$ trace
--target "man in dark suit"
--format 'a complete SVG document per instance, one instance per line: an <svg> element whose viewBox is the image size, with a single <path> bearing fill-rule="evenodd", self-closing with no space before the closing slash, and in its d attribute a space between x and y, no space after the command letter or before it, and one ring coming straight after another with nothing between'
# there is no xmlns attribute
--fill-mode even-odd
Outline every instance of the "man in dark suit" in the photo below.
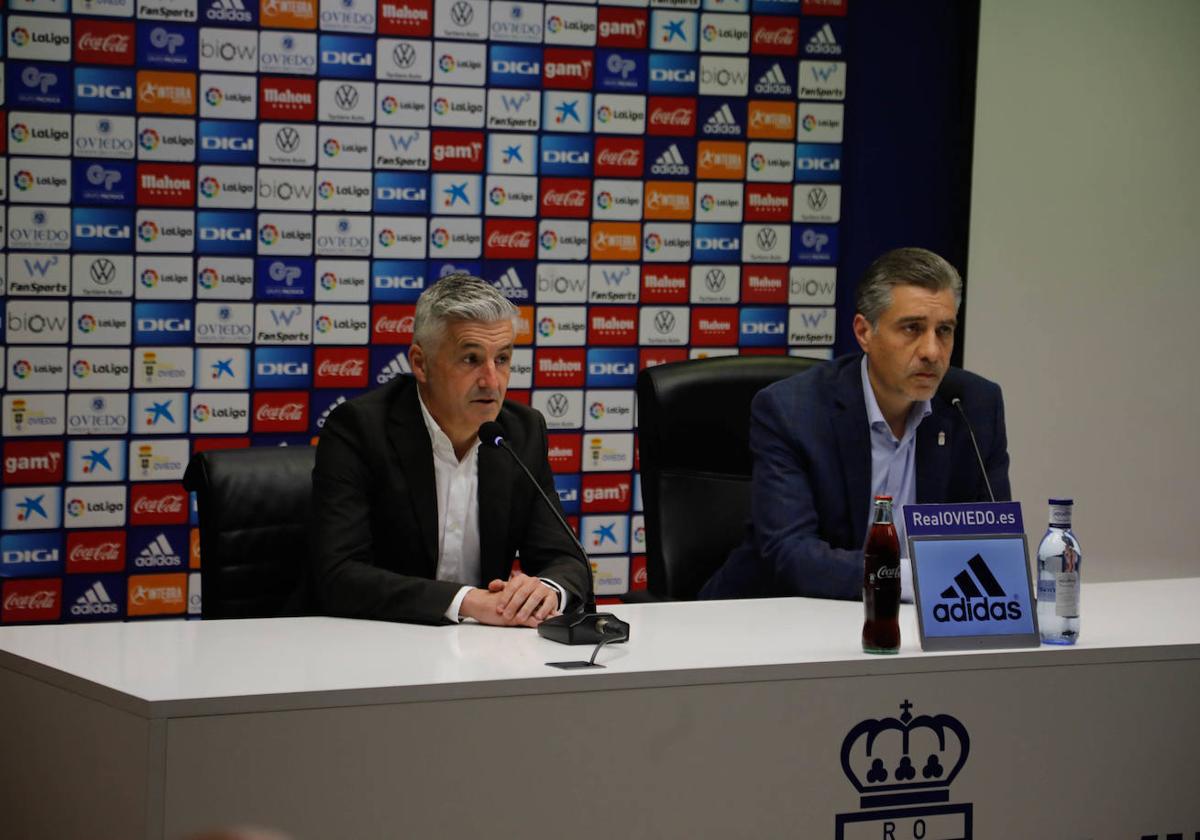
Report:
<svg viewBox="0 0 1200 840"><path fill-rule="evenodd" d="M750 442L754 458L751 520L746 538L702 590L701 598L800 596L860 599L863 580L863 547L873 495L893 495L904 555L901 508L908 503L986 501L990 496L962 417L952 401L956 396L975 430L995 499L1009 500L1008 459L1001 390L994 382L949 366L962 290L960 275L944 259L924 249L906 248L885 253L869 267L857 291L854 334L863 352L841 357L764 388L752 402ZM905 598L911 598L911 571L905 556L902 570Z"/></svg>
<svg viewBox="0 0 1200 840"><path fill-rule="evenodd" d="M506 451L478 445L477 431L483 422L499 421L509 443L556 505L558 500L547 458L546 424L539 412L504 400L513 352L515 307L489 284L464 274L443 278L423 293L416 307L410 360L414 376L404 376L336 408L321 431L313 477L313 562L317 599L328 613L341 616L441 624L470 618L489 624L536 626L549 615L578 608L592 585L573 544ZM523 573L510 574L517 553Z"/></svg>

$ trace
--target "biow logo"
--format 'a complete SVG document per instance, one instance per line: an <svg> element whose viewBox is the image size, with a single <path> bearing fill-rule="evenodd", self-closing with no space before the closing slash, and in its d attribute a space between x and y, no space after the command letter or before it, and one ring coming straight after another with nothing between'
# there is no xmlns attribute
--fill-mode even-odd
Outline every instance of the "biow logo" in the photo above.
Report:
<svg viewBox="0 0 1200 840"><path fill-rule="evenodd" d="M1020 602L1015 599L997 600L1006 597L1006 592L981 556L977 553L954 578L954 584L942 591L940 597L952 602L935 604L932 615L940 623L952 622L957 623L1020 620L1023 615Z"/></svg>

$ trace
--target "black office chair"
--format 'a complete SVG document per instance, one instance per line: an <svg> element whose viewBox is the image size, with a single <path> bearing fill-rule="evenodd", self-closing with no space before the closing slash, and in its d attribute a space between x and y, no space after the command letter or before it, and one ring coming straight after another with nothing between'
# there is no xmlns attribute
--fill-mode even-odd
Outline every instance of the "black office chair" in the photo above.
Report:
<svg viewBox="0 0 1200 840"><path fill-rule="evenodd" d="M315 446L288 446L209 451L194 455L183 478L186 489L197 492L201 547L202 617L206 619L290 616L309 614L308 527L311 511L311 475L315 460Z"/></svg>
<svg viewBox="0 0 1200 840"><path fill-rule="evenodd" d="M750 512L750 481L752 462L748 444L750 407L754 395L768 384L800 372L817 363L811 359L782 356L734 356L671 363L642 370L637 381L640 466L646 531L648 591L657 599L692 600L743 537Z"/></svg>

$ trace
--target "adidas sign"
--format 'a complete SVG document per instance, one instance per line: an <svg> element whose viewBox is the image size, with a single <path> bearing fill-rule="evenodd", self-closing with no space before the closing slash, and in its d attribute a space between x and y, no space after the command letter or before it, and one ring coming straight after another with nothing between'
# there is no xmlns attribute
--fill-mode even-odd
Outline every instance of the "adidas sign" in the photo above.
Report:
<svg viewBox="0 0 1200 840"><path fill-rule="evenodd" d="M804 49L806 55L815 55L839 57L843 54L843 49L836 39L834 32L829 23L825 23L821 28L814 33L807 43Z"/></svg>
<svg viewBox="0 0 1200 840"><path fill-rule="evenodd" d="M977 553L954 578L954 584L942 591L939 596L946 601L934 605L933 616L938 623L955 622L1015 621L1023 617L1020 602L1015 599L1003 600L1007 594L981 556Z"/></svg>
<svg viewBox="0 0 1200 840"><path fill-rule="evenodd" d="M651 166L651 173L655 175L671 175L686 176L690 174L690 168L682 156L677 145L673 144L661 154Z"/></svg>
<svg viewBox="0 0 1200 840"><path fill-rule="evenodd" d="M243 0L215 0L205 12L206 19L210 21L219 21L248 24L253 22L253 14L247 9Z"/></svg>
<svg viewBox="0 0 1200 840"><path fill-rule="evenodd" d="M515 268L509 267L502 275L493 282L493 286L499 290L503 295L511 300L524 300L529 297L529 293L522 283Z"/></svg>
<svg viewBox="0 0 1200 840"><path fill-rule="evenodd" d="M139 555L134 559L134 565L140 568L152 568L165 567L176 568L184 565L183 559L174 549L164 534L160 532L154 541L145 547Z"/></svg>
<svg viewBox="0 0 1200 840"><path fill-rule="evenodd" d="M81 595L70 608L69 611L72 616L114 615L119 611L118 605L113 602L102 582L97 580L92 586Z"/></svg>
<svg viewBox="0 0 1200 840"><path fill-rule="evenodd" d="M754 83L754 93L763 95L788 96L793 96L793 88L786 77L780 64L776 62Z"/></svg>
<svg viewBox="0 0 1200 840"><path fill-rule="evenodd" d="M404 353L398 353L378 374L376 378L378 384L384 384L391 381L397 376L403 374L411 374L412 370L407 357Z"/></svg>
<svg viewBox="0 0 1200 840"><path fill-rule="evenodd" d="M726 103L712 113L702 128L702 132L707 135L736 136L742 133L741 127L738 123L729 105Z"/></svg>

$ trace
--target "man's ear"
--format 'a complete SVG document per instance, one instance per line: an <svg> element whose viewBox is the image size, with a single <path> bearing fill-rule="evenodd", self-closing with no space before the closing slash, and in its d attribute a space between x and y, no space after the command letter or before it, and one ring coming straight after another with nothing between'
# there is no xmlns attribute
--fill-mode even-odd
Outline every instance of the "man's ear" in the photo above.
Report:
<svg viewBox="0 0 1200 840"><path fill-rule="evenodd" d="M863 352L869 354L869 348L874 335L874 331L869 321L860 313L856 313L852 325L853 332L858 343Z"/></svg>
<svg viewBox="0 0 1200 840"><path fill-rule="evenodd" d="M414 376L419 383L424 384L428 384L428 379L426 366L428 359L422 347L415 343L410 346L408 357Z"/></svg>

